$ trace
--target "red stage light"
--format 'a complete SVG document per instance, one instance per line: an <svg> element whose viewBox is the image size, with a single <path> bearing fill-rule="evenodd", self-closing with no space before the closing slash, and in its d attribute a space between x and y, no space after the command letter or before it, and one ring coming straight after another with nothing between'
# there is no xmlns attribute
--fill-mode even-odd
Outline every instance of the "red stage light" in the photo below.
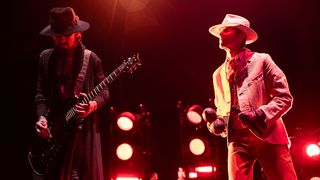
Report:
<svg viewBox="0 0 320 180"><path fill-rule="evenodd" d="M203 108L201 106L197 105L195 105L191 106L188 110L187 114L187 118L191 123L196 124L200 124L202 120L202 116Z"/></svg>
<svg viewBox="0 0 320 180"><path fill-rule="evenodd" d="M135 177L117 177L116 180L141 180L141 178Z"/></svg>
<svg viewBox="0 0 320 180"><path fill-rule="evenodd" d="M205 173L209 173L213 172L213 167L211 166L198 166L200 167L196 167L195 170L198 172Z"/></svg>
<svg viewBox="0 0 320 180"><path fill-rule="evenodd" d="M212 163L208 164L204 163L201 163L197 166L190 166L188 167L188 171L189 177L199 179L214 179L216 176L216 167L211 164Z"/></svg>
<svg viewBox="0 0 320 180"><path fill-rule="evenodd" d="M320 177L311 177L310 180L320 180Z"/></svg>
<svg viewBox="0 0 320 180"><path fill-rule="evenodd" d="M120 114L117 119L117 124L120 129L124 131L128 131L132 129L133 127L133 122L135 121L135 117L132 113L128 112L124 112Z"/></svg>
<svg viewBox="0 0 320 180"><path fill-rule="evenodd" d="M196 172L189 172L189 178L192 179L199 177L198 176Z"/></svg>
<svg viewBox="0 0 320 180"><path fill-rule="evenodd" d="M189 148L191 152L195 155L201 155L205 152L206 146L205 148L205 144L201 139L197 138L195 138L191 140L189 144Z"/></svg>
<svg viewBox="0 0 320 180"><path fill-rule="evenodd" d="M320 149L319 145L315 144L309 144L306 148L306 152L309 157L313 157L318 156L320 155Z"/></svg>
<svg viewBox="0 0 320 180"><path fill-rule="evenodd" d="M127 160L131 158L133 154L133 150L132 146L126 143L123 143L119 145L116 150L117 157L122 160Z"/></svg>

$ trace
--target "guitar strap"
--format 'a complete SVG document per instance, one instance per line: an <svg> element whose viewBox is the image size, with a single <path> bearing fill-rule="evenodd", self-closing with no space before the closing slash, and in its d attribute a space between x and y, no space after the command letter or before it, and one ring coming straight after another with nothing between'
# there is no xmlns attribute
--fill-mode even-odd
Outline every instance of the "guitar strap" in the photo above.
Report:
<svg viewBox="0 0 320 180"><path fill-rule="evenodd" d="M91 52L90 50L86 49L84 51L82 67L79 73L76 81L74 87L74 95L77 96L78 96L81 91L82 88L84 84L85 76L86 78L87 68L89 63Z"/></svg>

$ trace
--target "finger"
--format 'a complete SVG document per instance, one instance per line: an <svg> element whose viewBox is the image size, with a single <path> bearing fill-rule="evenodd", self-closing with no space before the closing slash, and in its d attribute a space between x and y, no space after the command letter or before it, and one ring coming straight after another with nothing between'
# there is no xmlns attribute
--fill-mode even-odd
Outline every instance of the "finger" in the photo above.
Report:
<svg viewBox="0 0 320 180"><path fill-rule="evenodd" d="M47 123L45 122L46 123L42 123L40 127L41 128L43 129L47 129L48 127Z"/></svg>
<svg viewBox="0 0 320 180"><path fill-rule="evenodd" d="M36 124L35 129L37 130L41 130L46 128L41 124Z"/></svg>
<svg viewBox="0 0 320 180"><path fill-rule="evenodd" d="M89 105L86 103L82 103L80 102L76 104L76 106L83 107L85 107Z"/></svg>
<svg viewBox="0 0 320 180"><path fill-rule="evenodd" d="M85 93L80 92L79 95L81 97L87 97L87 94Z"/></svg>
<svg viewBox="0 0 320 180"><path fill-rule="evenodd" d="M37 133L41 133L41 130L37 128L36 127L36 131Z"/></svg>
<svg viewBox="0 0 320 180"><path fill-rule="evenodd" d="M45 130L36 129L36 131L38 135L39 136L43 138L49 138L50 137L47 131Z"/></svg>
<svg viewBox="0 0 320 180"><path fill-rule="evenodd" d="M88 109L88 105L86 104L78 103L80 104L76 104L75 108L76 106L76 110L81 111Z"/></svg>

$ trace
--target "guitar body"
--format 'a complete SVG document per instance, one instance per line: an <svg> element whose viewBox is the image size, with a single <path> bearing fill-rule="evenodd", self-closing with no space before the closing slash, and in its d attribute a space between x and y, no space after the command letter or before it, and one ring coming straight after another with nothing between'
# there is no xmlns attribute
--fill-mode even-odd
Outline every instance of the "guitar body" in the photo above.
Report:
<svg viewBox="0 0 320 180"><path fill-rule="evenodd" d="M75 122L80 122L74 119L73 119L69 122L64 122L60 120L58 121L61 123L50 121L49 127L50 128L48 128L50 132L52 137L49 139L38 137L35 138L35 142L30 149L29 153L28 154L28 160L31 167L34 172L39 175L43 175L47 174L49 169L52 162L65 146L65 145L68 141L69 137L72 133L76 127Z"/></svg>
<svg viewBox="0 0 320 180"><path fill-rule="evenodd" d="M28 160L31 167L34 173L38 175L43 175L47 174L49 167L49 162L50 160L45 157L47 157L44 152L46 152L48 148L50 142L43 138L37 137L36 139L35 137L36 144L33 144L28 153Z"/></svg>

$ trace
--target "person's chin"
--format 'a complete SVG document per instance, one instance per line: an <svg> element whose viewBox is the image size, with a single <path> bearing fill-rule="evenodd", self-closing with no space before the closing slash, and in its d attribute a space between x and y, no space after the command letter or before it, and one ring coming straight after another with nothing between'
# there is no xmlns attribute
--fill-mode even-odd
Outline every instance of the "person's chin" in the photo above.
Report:
<svg viewBox="0 0 320 180"><path fill-rule="evenodd" d="M224 44L219 44L219 48L222 49L226 49L226 46L222 45Z"/></svg>
<svg viewBox="0 0 320 180"><path fill-rule="evenodd" d="M60 45L59 48L64 49L70 49L72 48L68 45Z"/></svg>

